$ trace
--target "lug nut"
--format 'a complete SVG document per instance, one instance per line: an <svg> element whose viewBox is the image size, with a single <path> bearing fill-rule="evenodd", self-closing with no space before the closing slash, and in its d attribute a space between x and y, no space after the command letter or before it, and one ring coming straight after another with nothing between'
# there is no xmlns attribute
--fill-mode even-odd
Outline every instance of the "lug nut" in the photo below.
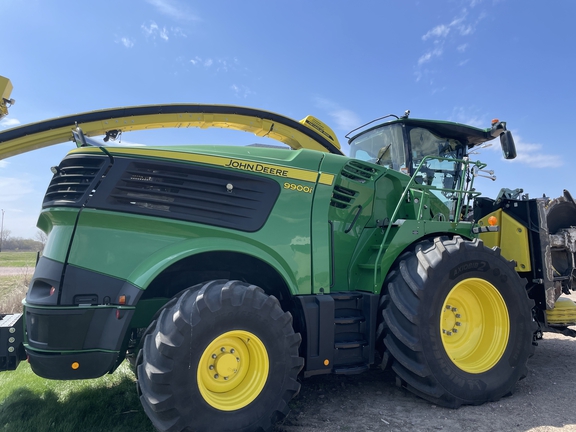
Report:
<svg viewBox="0 0 576 432"><path fill-rule="evenodd" d="M217 375L216 373L214 376L215 379L218 379L219 377L218 373Z"/></svg>
<svg viewBox="0 0 576 432"><path fill-rule="evenodd" d="M216 354L212 354L211 358L212 357L214 359L218 358L217 357L217 355Z"/></svg>

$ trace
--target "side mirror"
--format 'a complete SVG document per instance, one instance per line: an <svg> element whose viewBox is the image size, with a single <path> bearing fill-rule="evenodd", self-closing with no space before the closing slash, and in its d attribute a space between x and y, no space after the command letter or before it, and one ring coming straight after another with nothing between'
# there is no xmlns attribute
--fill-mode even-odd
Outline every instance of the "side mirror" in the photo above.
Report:
<svg viewBox="0 0 576 432"><path fill-rule="evenodd" d="M510 160L516 158L517 154L515 145L513 137L510 131L507 130L500 134L500 139L503 155L505 159Z"/></svg>

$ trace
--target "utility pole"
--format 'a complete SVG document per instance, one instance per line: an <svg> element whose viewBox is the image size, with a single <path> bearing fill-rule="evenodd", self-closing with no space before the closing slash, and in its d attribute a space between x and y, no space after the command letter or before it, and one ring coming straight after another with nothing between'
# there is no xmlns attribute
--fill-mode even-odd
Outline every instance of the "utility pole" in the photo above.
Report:
<svg viewBox="0 0 576 432"><path fill-rule="evenodd" d="M0 231L0 253L2 249L3 233L3 229L4 213L5 213L4 209L1 209L1 214Z"/></svg>

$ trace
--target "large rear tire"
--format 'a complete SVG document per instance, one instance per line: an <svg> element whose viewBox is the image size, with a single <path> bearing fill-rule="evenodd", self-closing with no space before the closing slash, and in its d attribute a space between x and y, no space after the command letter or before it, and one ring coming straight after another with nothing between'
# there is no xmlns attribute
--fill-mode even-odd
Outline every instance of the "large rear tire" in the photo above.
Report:
<svg viewBox="0 0 576 432"><path fill-rule="evenodd" d="M388 279L387 290L381 301L382 321L378 332L385 349L384 358L389 359L401 385L417 395L439 405L455 408L464 404L478 404L496 400L513 392L516 382L527 375L526 364L534 349L532 342L534 328L531 311L534 303L529 300L522 280L514 270L514 265L500 256L499 250L486 248L480 240L468 241L458 237L452 238L441 237L417 245L414 251L403 254Z"/></svg>
<svg viewBox="0 0 576 432"><path fill-rule="evenodd" d="M142 353L138 367L138 387L142 404L155 427L161 431L265 431L289 412L288 402L300 391L297 376L303 365L303 359L297 355L301 337L294 333L291 314L282 310L276 298L267 295L258 287L238 281L219 280L192 287L179 298L177 302L163 309L152 332L145 337Z"/></svg>

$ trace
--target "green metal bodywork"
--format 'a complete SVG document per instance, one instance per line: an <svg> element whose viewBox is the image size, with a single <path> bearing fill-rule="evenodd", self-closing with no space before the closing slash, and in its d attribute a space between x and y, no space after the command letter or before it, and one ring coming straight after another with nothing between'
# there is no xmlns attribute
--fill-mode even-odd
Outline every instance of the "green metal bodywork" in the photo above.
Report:
<svg viewBox="0 0 576 432"><path fill-rule="evenodd" d="M334 185L316 182L288 181L312 187L314 192L307 193L284 188L285 178L276 178L282 190L265 225L261 230L251 233L176 220L87 208L80 211L66 208L44 209L37 225L49 234L44 256L63 263L73 234L67 264L124 280L144 290L164 270L180 260L193 255L217 251L229 251L250 255L272 266L283 278L293 295L336 292L354 289L379 293L387 270L406 247L424 237L446 233L457 233L465 237L471 237L471 223L417 219L418 207L413 201L398 202L411 179L405 175L382 167L373 166L374 173L372 182L359 183L341 176L342 167L350 162L350 158L305 150L294 151L269 149L248 150L237 146L218 151L231 158L247 158L249 153L252 160L333 175L334 183L357 191L353 207L343 209L331 205ZM379 257L377 265L368 263L375 250L379 251L386 231L378 226L379 220L393 217L396 209L398 219L403 219L402 226L390 227L389 240ZM190 154L218 154L212 147L204 148L185 149ZM376 278L370 275L374 268L379 268ZM142 157L137 150L132 150L135 158ZM160 151L184 151L164 148ZM79 149L71 153L76 155L84 151ZM113 157L116 149L108 148ZM120 157L129 157L123 152Z"/></svg>
<svg viewBox="0 0 576 432"><path fill-rule="evenodd" d="M453 197L443 201L439 188L420 182L425 161L412 173L400 172L375 163L345 156L336 151L318 151L317 147L337 148L319 141L310 149L300 147L314 135L295 124L302 138L296 149L224 146L133 147L124 146L82 146L70 152L67 158L99 158L112 169L114 162L156 162L205 167L213 172L231 173L266 178L278 184L279 193L263 226L252 232L143 213L117 211L92 205L93 196L98 196L102 186L97 186L80 206L45 206L38 220L38 227L49 235L43 257L62 266L64 277L68 267L125 283L142 293L142 299L135 305L123 306L114 299L104 307L133 313L128 330L147 327L155 313L169 300L169 296L160 295L146 296L164 275L180 263L189 263L201 256L251 257L250 263L260 263L275 274L274 280L284 282L289 297L355 291L378 294L382 291L387 273L401 254L422 239L442 235L472 237L472 224L449 212L448 200L456 209L462 206L471 186L461 181L452 192L458 196L457 204ZM9 137L6 152L26 147L20 136ZM65 135L63 127L57 123L42 128L42 135L58 132L58 139ZM283 299L285 307L293 305L278 286L268 286L266 291ZM452 159L463 173L471 164L468 160ZM28 308L62 310L61 305L44 306L29 304ZM103 304L82 307L99 311ZM241 129L251 123L241 116ZM290 133L285 132L285 142L293 142ZM113 181L105 174L101 184ZM90 130L101 131L95 123ZM32 146L38 146L38 140L31 140Z"/></svg>

